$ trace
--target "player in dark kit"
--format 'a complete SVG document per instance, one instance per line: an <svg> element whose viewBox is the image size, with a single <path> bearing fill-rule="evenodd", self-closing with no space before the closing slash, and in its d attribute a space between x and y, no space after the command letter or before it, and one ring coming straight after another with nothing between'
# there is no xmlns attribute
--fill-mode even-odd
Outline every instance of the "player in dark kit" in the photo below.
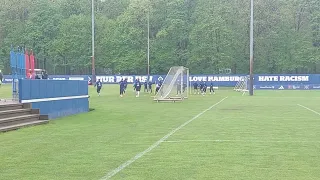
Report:
<svg viewBox="0 0 320 180"><path fill-rule="evenodd" d="M180 94L181 94L181 83L179 82L177 82L177 95Z"/></svg>
<svg viewBox="0 0 320 180"><path fill-rule="evenodd" d="M184 93L187 87L187 84L185 83L183 83L183 93Z"/></svg>
<svg viewBox="0 0 320 180"><path fill-rule="evenodd" d="M213 88L213 82L211 82L210 85L210 94L213 94L211 93L215 94L215 92Z"/></svg>
<svg viewBox="0 0 320 180"><path fill-rule="evenodd" d="M158 82L156 85L155 95L156 94L157 94L161 86L161 82Z"/></svg>
<svg viewBox="0 0 320 180"><path fill-rule="evenodd" d="M198 83L196 82L193 83L194 90L194 94L198 93Z"/></svg>
<svg viewBox="0 0 320 180"><path fill-rule="evenodd" d="M133 92L137 91L136 90L136 87L137 79L136 79L133 84Z"/></svg>
<svg viewBox="0 0 320 180"><path fill-rule="evenodd" d="M125 91L125 82L126 81L122 80L119 82L120 86L120 97L123 97L123 95Z"/></svg>
<svg viewBox="0 0 320 180"><path fill-rule="evenodd" d="M148 88L150 92L151 94L152 92L152 83L153 85L152 81L149 81L148 84Z"/></svg>
<svg viewBox="0 0 320 180"><path fill-rule="evenodd" d="M135 84L136 96L137 97L139 97L141 88L141 81L140 83L139 79L137 79Z"/></svg>
<svg viewBox="0 0 320 180"><path fill-rule="evenodd" d="M206 94L207 86L206 82L203 82L202 93L203 96Z"/></svg>
<svg viewBox="0 0 320 180"><path fill-rule="evenodd" d="M203 94L203 87L204 85L202 81L199 83L199 85L200 93ZM198 93L199 95L199 92Z"/></svg>
<svg viewBox="0 0 320 180"><path fill-rule="evenodd" d="M148 84L146 80L144 83L144 92L148 92Z"/></svg>
<svg viewBox="0 0 320 180"><path fill-rule="evenodd" d="M99 97L100 96L100 92L102 87L102 83L99 78L98 81L95 83L94 87L98 86L97 87L97 91Z"/></svg>
<svg viewBox="0 0 320 180"><path fill-rule="evenodd" d="M127 83L127 78L125 78L123 82L124 84L124 89L123 94L125 94L127 88L128 82Z"/></svg>

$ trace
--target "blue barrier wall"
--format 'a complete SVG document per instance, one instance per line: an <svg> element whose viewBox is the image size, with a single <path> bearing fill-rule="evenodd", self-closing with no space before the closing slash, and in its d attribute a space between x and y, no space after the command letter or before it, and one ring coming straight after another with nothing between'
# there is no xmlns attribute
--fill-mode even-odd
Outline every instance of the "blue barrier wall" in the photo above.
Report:
<svg viewBox="0 0 320 180"><path fill-rule="evenodd" d="M309 86L309 89L320 89L320 74L273 74L275 75L267 74L258 74L254 76L254 84L257 89L283 89L301 89L308 89L307 86ZM238 75L190 75L190 83L197 81L213 82L215 86L226 87L232 87L236 85L240 78L247 75ZM148 80L152 81L154 83L160 80L165 78L165 75L154 75L148 76L144 75L130 75L126 76L116 75L96 75L97 79L101 79L104 84L116 84L123 78L128 78L128 83L132 83L137 78L144 82ZM91 75L49 75L49 79L56 80L84 80L91 83ZM4 83L11 83L12 81L11 76L5 75L4 78Z"/></svg>
<svg viewBox="0 0 320 180"><path fill-rule="evenodd" d="M19 79L19 101L22 103L32 103L32 108L36 109L40 109L40 114L47 115L49 116L49 119L52 119L60 117L89 111L88 90L88 85L87 81L75 81L53 80L37 80Z"/></svg>

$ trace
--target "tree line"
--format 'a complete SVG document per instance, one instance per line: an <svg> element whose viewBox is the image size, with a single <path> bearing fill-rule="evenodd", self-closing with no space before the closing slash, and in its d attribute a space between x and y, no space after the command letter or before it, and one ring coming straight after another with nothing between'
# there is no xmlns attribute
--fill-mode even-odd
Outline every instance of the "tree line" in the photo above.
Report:
<svg viewBox="0 0 320 180"><path fill-rule="evenodd" d="M181 65L190 68L190 72L194 74L216 74L225 69L231 69L232 73L240 74L249 72L249 36L250 0L95 0L95 47L97 74L147 74L147 57L148 17L150 24L150 65L152 74L165 74L171 66ZM89 74L91 70L91 0L1 0L0 5L0 67L6 73L10 73L9 60L10 45L22 46L33 50L37 58L38 67L47 69L50 74ZM254 73L320 73L320 0L254 0L254 38Z"/></svg>

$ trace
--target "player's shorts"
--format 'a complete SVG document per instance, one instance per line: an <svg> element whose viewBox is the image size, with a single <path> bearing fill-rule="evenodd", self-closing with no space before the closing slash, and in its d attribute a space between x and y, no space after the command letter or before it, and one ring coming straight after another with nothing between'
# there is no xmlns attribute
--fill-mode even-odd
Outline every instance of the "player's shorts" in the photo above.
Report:
<svg viewBox="0 0 320 180"><path fill-rule="evenodd" d="M136 86L136 91L140 91L141 89L141 87L139 85L137 88Z"/></svg>
<svg viewBox="0 0 320 180"><path fill-rule="evenodd" d="M101 87L97 87L97 93L100 93Z"/></svg>

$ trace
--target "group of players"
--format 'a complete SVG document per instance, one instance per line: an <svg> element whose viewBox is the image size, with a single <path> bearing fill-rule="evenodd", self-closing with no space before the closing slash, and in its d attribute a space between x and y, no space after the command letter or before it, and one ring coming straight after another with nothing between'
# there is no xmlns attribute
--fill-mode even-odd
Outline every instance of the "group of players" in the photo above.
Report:
<svg viewBox="0 0 320 180"><path fill-rule="evenodd" d="M207 91L208 86L207 86L206 82L202 81L200 82L194 82L193 85L194 90L194 94L200 94L205 95ZM126 93L127 85L128 85L127 78L126 79L122 79L119 83L120 87L120 97L124 97L122 96ZM136 93L136 97L138 97L140 96L140 92L142 85L142 84L139 79L136 79L134 83L133 84L133 89ZM144 92L148 92L152 93L152 84L154 84L150 81L146 82L144 82ZM102 87L102 83L99 78L98 80L94 86L97 87L97 92L100 97L100 92ZM156 83L156 88L155 93L156 95L162 85L162 81L161 80ZM214 87L214 85L211 81L209 88L210 94L215 94ZM177 90L177 94L181 93L181 84L180 86L178 82ZM183 91L185 91L186 86L184 83L183 87Z"/></svg>
<svg viewBox="0 0 320 180"><path fill-rule="evenodd" d="M194 90L194 94L198 94L202 93L200 94L205 95L207 91L207 87L208 87L206 83L207 82L202 81L201 82L197 83L199 82L194 82L193 84ZM210 94L215 94L214 87L213 81L212 83L211 81L209 88Z"/></svg>
<svg viewBox="0 0 320 180"><path fill-rule="evenodd" d="M128 82L126 77L125 79L121 79L120 83L119 81L120 89L120 97L122 97L125 95L127 88ZM133 84L133 89L136 93L136 97L138 97L140 96L140 92L142 85L141 81L138 79L137 78ZM152 93L152 84L154 84L150 81L144 83L144 92L148 92ZM97 87L97 91L99 97L100 96L100 92L102 87L102 83L99 78L93 87ZM155 94L157 93L162 85L162 80L160 80L156 85Z"/></svg>

